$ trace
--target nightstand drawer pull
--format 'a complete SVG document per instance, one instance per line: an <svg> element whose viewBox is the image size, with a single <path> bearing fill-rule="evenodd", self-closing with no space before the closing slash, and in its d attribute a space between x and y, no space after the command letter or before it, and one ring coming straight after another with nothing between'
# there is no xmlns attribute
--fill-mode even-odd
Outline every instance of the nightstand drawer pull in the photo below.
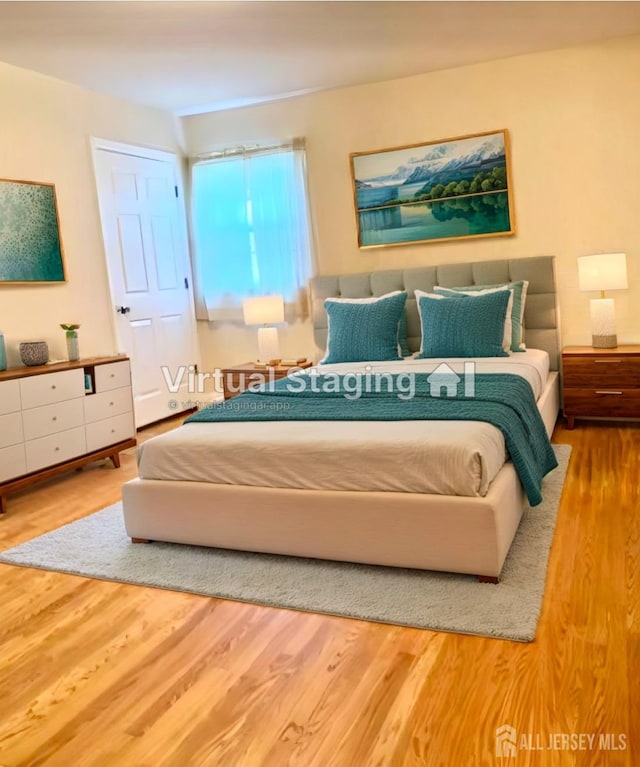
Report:
<svg viewBox="0 0 640 767"><path fill-rule="evenodd" d="M600 390L596 390L595 394L602 395L615 395L622 396L623 392L622 391Z"/></svg>

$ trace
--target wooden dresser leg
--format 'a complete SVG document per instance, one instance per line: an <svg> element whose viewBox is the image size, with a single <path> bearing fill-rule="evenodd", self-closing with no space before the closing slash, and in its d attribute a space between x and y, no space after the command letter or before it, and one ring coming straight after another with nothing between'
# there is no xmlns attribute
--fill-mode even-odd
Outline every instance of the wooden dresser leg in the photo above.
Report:
<svg viewBox="0 0 640 767"><path fill-rule="evenodd" d="M572 431L575 427L575 416L567 416L567 428Z"/></svg>
<svg viewBox="0 0 640 767"><path fill-rule="evenodd" d="M7 505L6 496L2 495L0 495L0 514L2 514L6 513L7 509Z"/></svg>
<svg viewBox="0 0 640 767"><path fill-rule="evenodd" d="M109 457L113 464L114 468L120 468L121 463L120 462L120 456L117 452L113 454L109 456Z"/></svg>
<svg viewBox="0 0 640 767"><path fill-rule="evenodd" d="M150 539L131 537L131 542L135 544L146 544L151 543Z"/></svg>
<svg viewBox="0 0 640 767"><path fill-rule="evenodd" d="M498 584L499 582L499 578L494 576L478 575L477 578L478 582L483 583Z"/></svg>

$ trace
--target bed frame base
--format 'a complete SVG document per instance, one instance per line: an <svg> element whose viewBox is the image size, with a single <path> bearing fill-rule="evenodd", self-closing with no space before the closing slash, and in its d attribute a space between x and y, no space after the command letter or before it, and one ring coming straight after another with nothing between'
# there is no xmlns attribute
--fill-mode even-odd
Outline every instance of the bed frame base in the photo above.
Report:
<svg viewBox="0 0 640 767"><path fill-rule="evenodd" d="M502 467L485 498L384 492L323 491L224 485L205 483L137 479L125 484L122 490L126 533L135 541L166 541L196 545L380 565L456 572L497 578L520 520L524 504L523 492L512 464Z"/></svg>
<svg viewBox="0 0 640 767"><path fill-rule="evenodd" d="M461 573L477 576L481 582L496 583L525 508L524 493L512 463L508 462L500 470L484 497L448 496L410 493L315 490L227 485L200 482L135 479L123 485L123 506L126 531L134 543L161 541L239 550L409 568ZM559 393L557 374L551 374L545 391L537 403L550 435L558 413Z"/></svg>

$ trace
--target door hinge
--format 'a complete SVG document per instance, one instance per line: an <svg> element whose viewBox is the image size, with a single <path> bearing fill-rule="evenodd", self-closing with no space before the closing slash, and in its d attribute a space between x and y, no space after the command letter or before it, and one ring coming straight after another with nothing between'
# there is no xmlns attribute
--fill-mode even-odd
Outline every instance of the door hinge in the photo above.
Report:
<svg viewBox="0 0 640 767"><path fill-rule="evenodd" d="M189 289L189 282L187 277L185 277L184 280L184 285L185 289Z"/></svg>
<svg viewBox="0 0 640 767"><path fill-rule="evenodd" d="M176 184L174 187L175 193L175 197L178 198L179 196L178 187Z"/></svg>

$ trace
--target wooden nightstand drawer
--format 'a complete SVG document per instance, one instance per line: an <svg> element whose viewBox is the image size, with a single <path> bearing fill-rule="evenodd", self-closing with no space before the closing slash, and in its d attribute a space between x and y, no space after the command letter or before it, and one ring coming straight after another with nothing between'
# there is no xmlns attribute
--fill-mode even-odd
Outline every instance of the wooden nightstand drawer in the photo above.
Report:
<svg viewBox="0 0 640 767"><path fill-rule="evenodd" d="M574 428L576 417L585 418L640 419L640 344L627 344L608 349L588 347L564 347L562 357L563 395L563 409L570 429Z"/></svg>
<svg viewBox="0 0 640 767"><path fill-rule="evenodd" d="M245 391L250 387L256 385L263 385L283 378L293 371L310 368L313 363L306 361L298 365L290 366L279 365L274 367L258 367L252 363L247 363L231 368L221 370L224 398L228 399Z"/></svg>
<svg viewBox="0 0 640 767"><path fill-rule="evenodd" d="M267 370L251 372L249 371L232 371L223 375L223 388L225 400L245 391L253 386L266 384L274 380L278 380L285 376L274 373L271 376Z"/></svg>
<svg viewBox="0 0 640 767"><path fill-rule="evenodd" d="M591 387L614 386L630 388L640 388L640 357L608 356L599 357L563 357L563 374L565 387Z"/></svg>
<svg viewBox="0 0 640 767"><path fill-rule="evenodd" d="M634 389L600 387L596 389L572 388L564 388L564 411L566 415L578 416L611 417L611 418L626 417L640 418L640 388Z"/></svg>

